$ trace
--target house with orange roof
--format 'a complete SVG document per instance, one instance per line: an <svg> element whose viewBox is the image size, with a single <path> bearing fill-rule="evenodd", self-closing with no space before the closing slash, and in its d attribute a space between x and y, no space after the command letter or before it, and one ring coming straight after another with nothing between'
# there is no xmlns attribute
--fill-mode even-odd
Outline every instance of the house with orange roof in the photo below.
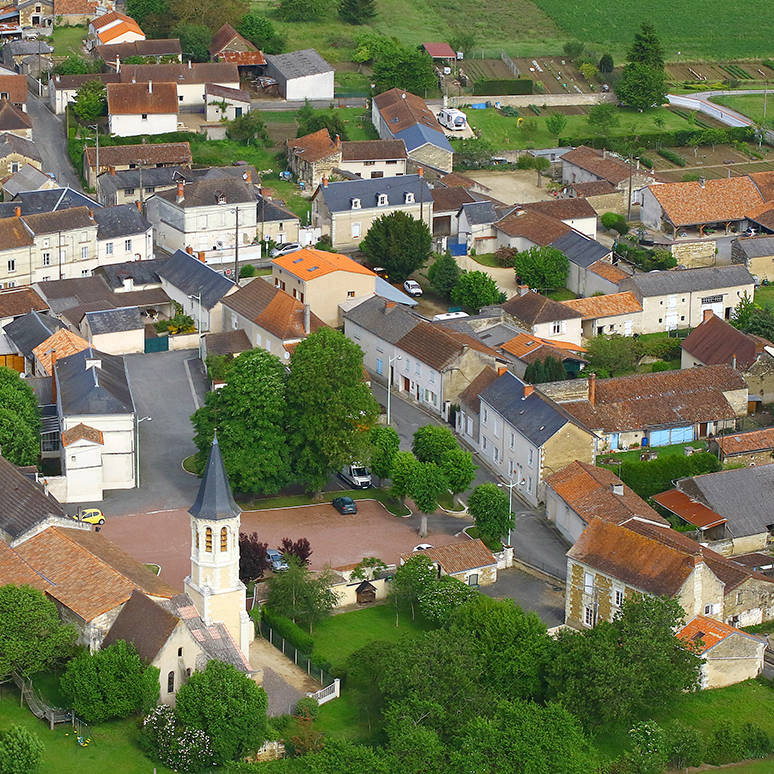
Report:
<svg viewBox="0 0 774 774"><path fill-rule="evenodd" d="M68 329L64 328L57 331L32 350L35 358L34 369L35 376L53 376L54 365L59 358L64 358L88 348L90 343Z"/></svg>
<svg viewBox="0 0 774 774"><path fill-rule="evenodd" d="M108 13L97 17L89 23L89 33L95 45L109 45L134 42L140 40L145 40L145 34L139 25L133 18L115 11L111 11Z"/></svg>
<svg viewBox="0 0 774 774"><path fill-rule="evenodd" d="M324 176L330 177L341 162L341 140L338 135L333 140L327 128L318 131L299 138L286 140L288 164L293 174L311 190L322 182Z"/></svg>
<svg viewBox="0 0 774 774"><path fill-rule="evenodd" d="M762 672L764 663L764 653L767 647L766 638L749 634L727 624L702 616L695 616L678 631L676 636L692 647L701 655L702 660L700 688L705 689L719 688L755 678Z"/></svg>
<svg viewBox="0 0 774 774"><path fill-rule="evenodd" d="M614 334L628 336L642 333L642 305L631 291L569 300L561 303L582 314L582 337L587 340L598 335L609 335Z"/></svg>
<svg viewBox="0 0 774 774"><path fill-rule="evenodd" d="M428 548L422 551L422 555L430 560L436 568L440 577L449 576L454 578L467 585L476 587L490 585L497 581L497 560L480 539L474 539L437 547ZM401 564L416 556L416 552L401 555Z"/></svg>
<svg viewBox="0 0 774 774"><path fill-rule="evenodd" d="M717 454L721 464L732 463L759 466L774 463L774 428L769 427L740 433L724 435L711 439L708 449Z"/></svg>
<svg viewBox="0 0 774 774"><path fill-rule="evenodd" d="M566 371L577 376L583 369L587 362L581 353L586 352L585 348L566 342L545 339L521 332L498 347L505 355L509 356L513 364L512 371L522 379L528 366L538 360L543 361L549 356L563 363Z"/></svg>
<svg viewBox="0 0 774 774"><path fill-rule="evenodd" d="M325 324L337 327L341 324L340 303L357 298L367 298L375 294L376 274L345 255L323 251L309 247L277 257L272 260L272 281L275 286L302 304L308 304L312 312Z"/></svg>

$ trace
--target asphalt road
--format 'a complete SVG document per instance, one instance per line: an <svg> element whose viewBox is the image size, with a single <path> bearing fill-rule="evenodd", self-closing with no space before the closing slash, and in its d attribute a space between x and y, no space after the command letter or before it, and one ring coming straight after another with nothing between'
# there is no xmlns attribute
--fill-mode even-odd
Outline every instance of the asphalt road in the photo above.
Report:
<svg viewBox="0 0 774 774"><path fill-rule="evenodd" d="M44 103L30 91L28 95L27 110L33 125L33 137L36 147L41 155L43 172L53 174L60 185L69 186L75 190L82 192L82 187L79 180L72 167L67 151L64 122L50 111Z"/></svg>

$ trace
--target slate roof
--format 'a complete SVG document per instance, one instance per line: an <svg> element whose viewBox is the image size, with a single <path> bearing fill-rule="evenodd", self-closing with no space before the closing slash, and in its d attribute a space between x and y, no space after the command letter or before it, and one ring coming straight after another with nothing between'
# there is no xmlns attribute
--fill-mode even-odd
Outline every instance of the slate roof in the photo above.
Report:
<svg viewBox="0 0 774 774"><path fill-rule="evenodd" d="M484 225L494 223L498 218L497 212L493 203L487 201L483 202L464 203L461 207L460 216L464 213L467 220L470 225Z"/></svg>
<svg viewBox="0 0 774 774"><path fill-rule="evenodd" d="M756 430L728 435L718 436L715 440L723 455L728 456L764 451L774 450L774 428L769 427Z"/></svg>
<svg viewBox="0 0 774 774"><path fill-rule="evenodd" d="M63 328L54 333L34 348L33 352L47 375L52 375L52 361L55 354L57 359L71 355L90 347L88 342L67 328Z"/></svg>
<svg viewBox="0 0 774 774"><path fill-rule="evenodd" d="M305 307L300 301L258 277L249 282L234 293L223 299L223 304L281 340L301 339L305 337L304 324ZM310 330L314 332L325 325L317 316L310 312Z"/></svg>
<svg viewBox="0 0 774 774"><path fill-rule="evenodd" d="M419 318L396 303L389 307L387 301L383 297L375 296L364 301L345 313L344 317L383 340L391 344L395 344L421 322Z"/></svg>
<svg viewBox="0 0 774 774"><path fill-rule="evenodd" d="M34 160L40 162L42 158L37 150L34 142L11 133L6 132L0 135L0 159L14 153L21 155L25 158Z"/></svg>
<svg viewBox="0 0 774 774"><path fill-rule="evenodd" d="M445 134L437 128L428 127L422 124L415 124L393 134L395 138L403 141L409 153L425 145L430 144L449 152L453 154L453 149Z"/></svg>
<svg viewBox="0 0 774 774"><path fill-rule="evenodd" d="M237 354L252 349L252 345L245 331L241 329L216 333L212 333L204 335L205 346L207 354L220 355Z"/></svg>
<svg viewBox="0 0 774 774"><path fill-rule="evenodd" d="M105 207L94 210L94 219L97 223L97 240L103 240L112 239L139 234L146 234L151 227L150 222L141 214L136 206L132 204L125 204L111 207Z"/></svg>
<svg viewBox="0 0 774 774"><path fill-rule="evenodd" d="M125 307L116 309L86 312L85 316L88 322L92 335L98 335L142 329L145 330L137 307Z"/></svg>
<svg viewBox="0 0 774 774"><path fill-rule="evenodd" d="M45 212L21 216L28 229L36 235L50 234L78 229L85 229L96 226L92 211L85 207L75 207L51 212Z"/></svg>
<svg viewBox="0 0 774 774"><path fill-rule="evenodd" d="M142 286L155 284L160 285L161 281L157 270L167 259L153 259L155 260L131 261L100 266L94 272L104 278L108 286L115 290L121 290L124 286L124 279L132 277L134 286Z"/></svg>
<svg viewBox="0 0 774 774"><path fill-rule="evenodd" d="M747 258L766 257L774 256L774 236L768 234L749 237L738 237L735 241L738 248L742 250Z"/></svg>
<svg viewBox="0 0 774 774"><path fill-rule="evenodd" d="M572 231L571 227L561 221L534 210L514 210L496 223L495 227L509 236L514 237L523 237L537 245L542 246L550 245L564 235Z"/></svg>
<svg viewBox="0 0 774 774"><path fill-rule="evenodd" d="M9 323L3 328L3 332L10 338L21 353L28 358L32 358L34 348L57 331L66 327L62 322L52 316L41 314L34 310Z"/></svg>
<svg viewBox="0 0 774 774"><path fill-rule="evenodd" d="M597 218L597 214L593 207L584 198L569 198L567 199L553 199L523 204L522 207L527 210L534 210L555 218L562 220L588 218Z"/></svg>
<svg viewBox="0 0 774 774"><path fill-rule="evenodd" d="M414 174L389 178L367 179L329 183L325 186L320 186L315 193L315 197L320 195L331 213L351 211L353 199L360 199L362 209L377 209L380 194L387 195L389 205L382 205L386 212L390 212L389 207L405 207L405 193L413 193L416 204L423 201L429 205L432 201L432 192L423 177Z"/></svg>
<svg viewBox="0 0 774 774"><path fill-rule="evenodd" d="M220 175L213 179L201 178L185 184L183 201L177 202L177 189L160 192L155 195L182 209L205 206L210 207L219 203L220 197L225 197L224 204L234 204L256 202L256 193L254 185L244 180L241 176L229 177Z"/></svg>
<svg viewBox="0 0 774 774"><path fill-rule="evenodd" d="M68 357L57 360L55 367L58 400L61 404L63 416L79 415L132 414L135 410L124 359L123 357L104 353L91 347ZM101 365L97 367L87 367L87 360L99 360Z"/></svg>
<svg viewBox="0 0 774 774"><path fill-rule="evenodd" d="M586 146L579 146L564 154L562 158L563 163L568 162L595 175L601 180L605 180L616 186L630 177L630 166L621 160L603 152ZM640 170L640 174L644 174L647 170Z"/></svg>
<svg viewBox="0 0 774 774"><path fill-rule="evenodd" d="M100 167L121 166L126 166L133 163L141 163L148 166L155 166L155 164L172 164L189 165L193 162L189 142L176 142L174 143L152 143L132 145L106 146L100 148ZM88 166L96 167L96 151L94 147L88 145L85 149Z"/></svg>
<svg viewBox="0 0 774 774"><path fill-rule="evenodd" d="M730 364L742 371L746 370L757 360L757 349L755 341L727 322L713 314L696 327L681 343L681 348L705 365L712 365L724 363Z"/></svg>
<svg viewBox="0 0 774 774"><path fill-rule="evenodd" d="M402 140L368 140L366 141L345 141L341 143L342 161L394 160L407 159L407 154L405 144Z"/></svg>
<svg viewBox="0 0 774 774"><path fill-rule="evenodd" d="M21 216L58 211L84 206L93 210L98 210L102 206L85 195L70 188L62 188L25 192L21 192L14 197L13 201L0 204L0 212L4 218L14 215L15 207L21 207Z"/></svg>
<svg viewBox="0 0 774 774"><path fill-rule="evenodd" d="M234 282L216 271L183 250L178 250L166 261L156 269L159 276L186 294L201 295L201 304L208 310L213 308L230 289L234 287Z"/></svg>
<svg viewBox="0 0 774 774"><path fill-rule="evenodd" d="M642 311L642 305L631 291L626 292L568 300L561 302L570 308L582 314L584 320L589 320L625 314L637 313Z"/></svg>
<svg viewBox="0 0 774 774"><path fill-rule="evenodd" d="M288 80L325 73L333 71L333 67L318 54L316 50L312 48L278 55L266 55L267 64L278 71L281 76Z"/></svg>
<svg viewBox="0 0 774 774"><path fill-rule="evenodd" d="M43 312L48 309L48 306L38 293L30 286L17 287L0 290L0 319L8 317L18 317L33 311Z"/></svg>
<svg viewBox="0 0 774 774"><path fill-rule="evenodd" d="M257 223L284 222L300 220L299 216L289 210L279 201L272 200L260 195L257 200Z"/></svg>
<svg viewBox="0 0 774 774"><path fill-rule="evenodd" d="M502 310L516 319L529 326L561 320L577 319L583 317L581 313L562 304L532 291L528 292L521 296L515 296L502 304Z"/></svg>
<svg viewBox="0 0 774 774"><path fill-rule="evenodd" d="M12 197L23 191L34 191L39 189L48 184L55 183L50 177L39 170L31 164L25 164L19 171L14 174L4 182L2 187L6 194Z"/></svg>
<svg viewBox="0 0 774 774"><path fill-rule="evenodd" d="M749 634L727 624L700 615L694 617L677 632L676 636L680 639L688 642L694 647L698 645L698 652L704 654L721 642L731 636L737 635L752 641L765 649L766 644L764 640Z"/></svg>
<svg viewBox="0 0 774 774"><path fill-rule="evenodd" d="M427 549L421 553L433 562L437 562L446 574L450 575L467 571L479 569L496 565L496 559L480 539L476 539ZM406 560L418 555L415 553L401 555L401 559Z"/></svg>
<svg viewBox="0 0 774 774"><path fill-rule="evenodd" d="M459 395L460 402L470 407L474 412L478 413L480 408L480 393L490 386L498 377L498 372L493 368L489 366L485 366L478 375L473 380Z"/></svg>
<svg viewBox="0 0 774 774"><path fill-rule="evenodd" d="M23 56L40 53L45 54L50 54L54 52L54 48L44 41L32 40L19 40L10 41L3 46L4 51L7 49L14 56ZM30 4L35 0L29 0Z"/></svg>
<svg viewBox="0 0 774 774"><path fill-rule="evenodd" d="M650 272L629 277L620 283L620 290L634 290L643 297L650 297L684 292L711 291L742 285L754 285L754 280L746 267L739 265L731 265L692 269Z"/></svg>
<svg viewBox="0 0 774 774"><path fill-rule="evenodd" d="M4 458L0 456L0 508L0 529L9 534L12 540L17 538L49 517L68 518L63 508L52 496L46 494L42 486L30 480ZM0 540L0 546L4 541Z"/></svg>
<svg viewBox="0 0 774 774"><path fill-rule="evenodd" d="M560 407L558 407L535 390L525 397L524 392L525 383L510 372L505 372L480 394L480 398L486 402L535 446L540 447L566 425L572 423L586 429L583 425L575 420Z"/></svg>
<svg viewBox="0 0 774 774"><path fill-rule="evenodd" d="M106 283L101 276L91 276L49 281L38 283L37 287L54 312L58 314L69 308L91 302L98 302L107 304L101 308L112 308L121 304L114 303L116 296Z"/></svg>
<svg viewBox="0 0 774 774"><path fill-rule="evenodd" d="M111 115L166 114L178 114L178 102L177 85L173 82L154 82L151 87L146 81L136 83L107 84L107 97L108 111Z"/></svg>
<svg viewBox="0 0 774 774"><path fill-rule="evenodd" d="M575 513L588 525L596 517L622 526L633 519L644 520L669 527L669 522L661 516L615 475L612 471L576 460L566 467L548 476L545 480L545 484L556 492ZM623 487L623 494L616 494L613 490L613 486Z"/></svg>
<svg viewBox="0 0 774 774"><path fill-rule="evenodd" d="M185 180L188 176L181 174L184 168L180 166L165 166L163 167L139 168L116 170L114 175L110 172L103 172L98 177L100 189L106 197L124 189L140 187L140 177L141 175L143 188L174 187L179 179Z"/></svg>
<svg viewBox="0 0 774 774"><path fill-rule="evenodd" d="M235 503L220 450L217 435L215 435L201 481L196 500L189 510L190 514L196 518L215 521L234 518L241 513L241 508Z"/></svg>
<svg viewBox="0 0 774 774"><path fill-rule="evenodd" d="M328 128L324 128L315 132L299 138L289 139L287 141L288 148L297 156L307 162L312 163L328 157L334 154L339 150L339 146L331 139Z"/></svg>
<svg viewBox="0 0 774 774"><path fill-rule="evenodd" d="M315 249L310 247L309 247L271 259L273 264L302 280L307 281L335 272L339 271L376 277L375 273L361 264L344 255Z"/></svg>
<svg viewBox="0 0 774 774"><path fill-rule="evenodd" d="M62 445L66 447L80 440L87 440L99 445L104 445L104 439L101 431L82 423L80 423L61 433L62 441Z"/></svg>
<svg viewBox="0 0 774 774"><path fill-rule="evenodd" d="M551 243L551 247L559 250L567 257L569 261L583 268L587 268L602 260L611 254L611 249L592 239L576 231L572 230L559 237Z"/></svg>

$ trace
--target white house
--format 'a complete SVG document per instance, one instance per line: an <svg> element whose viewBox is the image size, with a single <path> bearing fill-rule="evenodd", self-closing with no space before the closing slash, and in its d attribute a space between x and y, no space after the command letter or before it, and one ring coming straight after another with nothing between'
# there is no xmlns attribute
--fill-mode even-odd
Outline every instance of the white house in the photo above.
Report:
<svg viewBox="0 0 774 774"><path fill-rule="evenodd" d="M334 69L313 49L266 56L267 65L266 74L277 81L282 97L287 100L332 100L334 96Z"/></svg>
<svg viewBox="0 0 774 774"><path fill-rule="evenodd" d="M94 208L94 219L97 223L97 265L102 266L127 261L145 261L153 258L153 226L140 212L135 204L125 204L112 207Z"/></svg>
<svg viewBox="0 0 774 774"><path fill-rule="evenodd" d="M132 83L108 84L107 89L108 116L110 134L118 136L153 135L173 132L177 131L177 120L178 102L177 87L175 83L148 83Z"/></svg>
<svg viewBox="0 0 774 774"><path fill-rule="evenodd" d="M107 45L136 42L145 39L145 34L134 19L116 11L112 11L95 18L89 23L89 33L93 38L97 45Z"/></svg>
<svg viewBox="0 0 774 774"><path fill-rule="evenodd" d="M535 336L549 340L555 340L581 346L583 313L532 291L528 291L522 295L515 296L501 306L502 312L519 326L523 327Z"/></svg>
<svg viewBox="0 0 774 774"><path fill-rule="evenodd" d="M376 178L400 176L407 173L407 154L405 144L402 140L369 140L367 141L343 141L340 146L341 156L339 163L339 168L363 178Z"/></svg>
<svg viewBox="0 0 774 774"><path fill-rule="evenodd" d="M205 84L205 103L206 121L211 122L225 120L231 121L251 111L251 99L248 93L240 89L235 89L214 84Z"/></svg>

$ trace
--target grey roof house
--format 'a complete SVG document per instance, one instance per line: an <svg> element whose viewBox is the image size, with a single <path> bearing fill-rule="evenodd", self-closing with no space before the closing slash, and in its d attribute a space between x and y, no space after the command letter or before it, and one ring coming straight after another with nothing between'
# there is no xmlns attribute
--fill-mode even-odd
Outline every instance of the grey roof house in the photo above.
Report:
<svg viewBox="0 0 774 774"><path fill-rule="evenodd" d="M3 327L3 332L10 340L17 350L25 359L25 367L26 373L31 374L34 366L34 348L51 336L56 331L66 327L60 320L47 314L43 314L36 311L31 311Z"/></svg>
<svg viewBox="0 0 774 774"><path fill-rule="evenodd" d="M332 100L334 96L334 69L313 49L304 50L277 55L266 55L266 74L278 82L281 96L287 100Z"/></svg>
<svg viewBox="0 0 774 774"><path fill-rule="evenodd" d="M109 354L118 355L144 352L145 340L145 327L139 309L135 306L86 312L81 325L81 330L85 337L94 348Z"/></svg>

